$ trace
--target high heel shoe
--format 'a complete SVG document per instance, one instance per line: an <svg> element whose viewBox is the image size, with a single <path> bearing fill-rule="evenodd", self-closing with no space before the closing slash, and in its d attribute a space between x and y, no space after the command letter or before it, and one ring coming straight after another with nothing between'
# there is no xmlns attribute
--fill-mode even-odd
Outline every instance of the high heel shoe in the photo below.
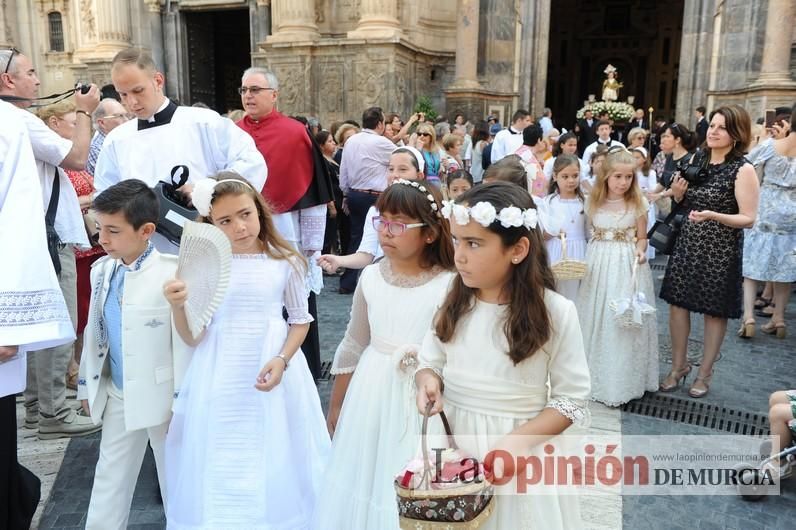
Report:
<svg viewBox="0 0 796 530"><path fill-rule="evenodd" d="M691 364L687 364L684 368L677 370L673 369L659 386L659 392L671 392L677 389L684 383L692 368ZM671 385L665 385L666 380L671 378L674 379L675 383Z"/></svg>
<svg viewBox="0 0 796 530"><path fill-rule="evenodd" d="M713 371L711 370L710 374L706 376L697 375L688 392L688 395L694 398L701 398L708 394L711 380L712 379ZM702 390L694 388L694 384L700 381L702 381L706 388Z"/></svg>
<svg viewBox="0 0 796 530"><path fill-rule="evenodd" d="M743 338L753 338L755 334L755 330L756 324L754 319L748 319L743 322L737 333L738 337Z"/></svg>
<svg viewBox="0 0 796 530"><path fill-rule="evenodd" d="M771 335L775 335L778 339L782 339L786 338L787 334L787 328L785 322L773 323L771 321L761 327L761 331L767 334Z"/></svg>

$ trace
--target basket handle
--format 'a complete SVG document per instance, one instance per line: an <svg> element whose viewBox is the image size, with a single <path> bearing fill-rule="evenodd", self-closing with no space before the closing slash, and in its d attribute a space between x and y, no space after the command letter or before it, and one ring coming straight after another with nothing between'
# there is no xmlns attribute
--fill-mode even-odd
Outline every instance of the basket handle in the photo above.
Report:
<svg viewBox="0 0 796 530"><path fill-rule="evenodd" d="M635 296L638 291L638 279L637 274L639 263L639 258L636 256L634 259L631 271L631 280L630 284L631 292L631 298Z"/></svg>
<svg viewBox="0 0 796 530"><path fill-rule="evenodd" d="M431 410L435 402L429 401L426 406L423 416L423 420L421 434L421 447L424 464L424 472L421 480L420 485L426 484L428 488L431 475L431 466L430 466L427 441L428 427L428 423ZM459 448L455 441L450 425L444 411L439 412L446 434L450 448L458 450Z"/></svg>
<svg viewBox="0 0 796 530"><path fill-rule="evenodd" d="M568 256L567 251L566 232L562 231L561 231L559 235L561 242L562 254L561 261L567 260Z"/></svg>

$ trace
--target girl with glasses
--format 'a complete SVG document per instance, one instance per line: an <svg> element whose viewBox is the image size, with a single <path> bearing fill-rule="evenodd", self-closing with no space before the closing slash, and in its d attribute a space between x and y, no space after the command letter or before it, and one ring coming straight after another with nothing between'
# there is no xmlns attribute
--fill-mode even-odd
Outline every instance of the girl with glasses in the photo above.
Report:
<svg viewBox="0 0 796 530"><path fill-rule="evenodd" d="M442 298L452 277L453 251L448 223L441 216L441 199L438 191L422 182L399 179L381 195L376 205L380 214L372 220L386 257L376 264L365 268L355 291L348 329L335 354L332 371L335 376L327 422L333 445L322 489L325 493L318 501L313 528L320 530L351 528L398 529L398 514L393 486L394 474L414 456L420 417L414 413L412 377L416 368L419 345L431 322L437 304Z"/></svg>

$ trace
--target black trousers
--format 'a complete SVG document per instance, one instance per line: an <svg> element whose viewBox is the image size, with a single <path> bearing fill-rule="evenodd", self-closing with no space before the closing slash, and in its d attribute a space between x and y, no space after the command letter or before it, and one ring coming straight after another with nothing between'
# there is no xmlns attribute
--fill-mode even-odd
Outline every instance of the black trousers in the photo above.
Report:
<svg viewBox="0 0 796 530"><path fill-rule="evenodd" d="M350 243L348 249L348 254L352 254L357 251L361 242L365 223L371 221L366 218L368 210L376 203L378 196L371 194L354 191L350 191L347 197L347 201L350 213ZM360 271L355 269L347 269L340 279L340 287L353 292L356 287Z"/></svg>
<svg viewBox="0 0 796 530"><path fill-rule="evenodd" d="M315 319L310 324L310 328L301 348L313 377L316 381L320 378L321 370L319 333L317 311L316 294L311 292L308 301L309 314Z"/></svg>
<svg viewBox="0 0 796 530"><path fill-rule="evenodd" d="M17 433L15 401L15 395L11 395L0 398L0 529L19 530L28 530L40 499L40 480L31 472L19 464L17 460Z"/></svg>

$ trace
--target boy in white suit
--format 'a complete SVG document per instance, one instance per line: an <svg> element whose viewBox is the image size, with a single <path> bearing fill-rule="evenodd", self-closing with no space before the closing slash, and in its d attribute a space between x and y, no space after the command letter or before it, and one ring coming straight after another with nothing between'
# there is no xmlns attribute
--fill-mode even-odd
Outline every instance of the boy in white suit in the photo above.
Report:
<svg viewBox="0 0 796 530"><path fill-rule="evenodd" d="M146 183L134 179L123 181L108 188L94 199L93 208L99 230L99 241L108 255L94 263L91 273L92 295L78 382L78 397L95 423L103 422L100 450L86 523L86 529L99 528L105 530L126 528L133 494L147 445L151 444L156 462L161 492L166 504L164 446L174 396L189 359L190 351L172 327L171 308L162 293L162 285L176 275L177 256L159 254L150 241L158 218L158 200Z"/></svg>

